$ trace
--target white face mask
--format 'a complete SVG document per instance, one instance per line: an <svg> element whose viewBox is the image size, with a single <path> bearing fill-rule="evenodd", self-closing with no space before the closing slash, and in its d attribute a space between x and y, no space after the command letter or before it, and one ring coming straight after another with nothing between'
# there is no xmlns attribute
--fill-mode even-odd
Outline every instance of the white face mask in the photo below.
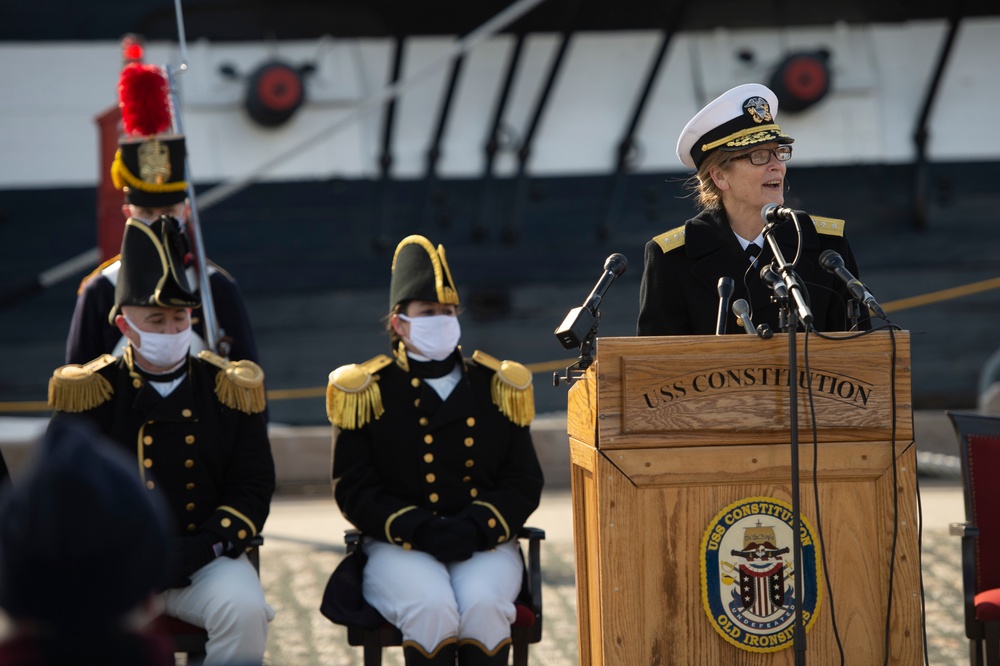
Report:
<svg viewBox="0 0 1000 666"><path fill-rule="evenodd" d="M457 317L452 315L441 315L410 317L403 315L398 315L402 320L410 323L409 339L415 351L435 361L440 361L445 359L454 352L458 344L461 333L460 327Z"/></svg>
<svg viewBox="0 0 1000 666"><path fill-rule="evenodd" d="M126 316L126 321L139 338L139 343L136 348L143 358L151 364L163 368L171 368L177 365L187 357L192 337L192 330L190 324L185 330L170 334L142 331Z"/></svg>

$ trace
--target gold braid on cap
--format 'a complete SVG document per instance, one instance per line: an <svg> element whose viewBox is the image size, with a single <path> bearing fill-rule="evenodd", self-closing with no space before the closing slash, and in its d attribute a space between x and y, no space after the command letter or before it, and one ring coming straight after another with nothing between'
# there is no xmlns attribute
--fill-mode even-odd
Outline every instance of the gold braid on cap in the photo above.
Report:
<svg viewBox="0 0 1000 666"><path fill-rule="evenodd" d="M266 407L266 395L263 384L264 374L260 366L250 360L230 361L208 350L200 351L197 357L222 370L216 374L215 385L215 392L220 401L228 407L249 414L263 413Z"/></svg>
<svg viewBox="0 0 1000 666"><path fill-rule="evenodd" d="M472 360L481 365L496 372L491 382L491 397L493 402L504 415L515 424L521 426L528 426L535 416L534 397L531 372L522 364L507 360L501 361L478 350L473 353Z"/></svg>
<svg viewBox="0 0 1000 666"><path fill-rule="evenodd" d="M762 142L764 137L770 134L775 134L778 139L781 135L780 127L775 123L743 129L710 143L704 144L701 147L702 152L707 152L713 149L726 144L736 146L746 146L754 137L754 135L760 134L761 136L758 142Z"/></svg>
<svg viewBox="0 0 1000 666"><path fill-rule="evenodd" d="M186 190L188 186L187 181L180 181L165 183L152 183L135 176L127 167L122 159L120 148L116 153L111 169L112 180L116 189L121 190L127 185L135 189L150 193L161 193L176 192Z"/></svg>
<svg viewBox="0 0 1000 666"><path fill-rule="evenodd" d="M341 429L350 430L361 428L373 420L378 420L384 411L376 372L392 363L392 359L386 355L381 354L361 364L353 364L341 366L330 373L326 396L327 415L331 423Z"/></svg>
<svg viewBox="0 0 1000 666"><path fill-rule="evenodd" d="M83 365L76 364L66 365L55 370L48 383L48 405L58 411L76 413L87 411L107 402L114 393L111 383L97 371L117 361L115 357L109 354L104 354L98 358Z"/></svg>

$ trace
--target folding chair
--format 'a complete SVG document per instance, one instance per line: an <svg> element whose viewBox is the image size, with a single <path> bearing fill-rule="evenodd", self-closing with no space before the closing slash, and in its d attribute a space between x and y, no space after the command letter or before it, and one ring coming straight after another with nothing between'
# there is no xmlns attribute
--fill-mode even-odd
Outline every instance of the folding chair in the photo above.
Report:
<svg viewBox="0 0 1000 666"><path fill-rule="evenodd" d="M960 445L966 520L962 523L951 523L950 534L961 537L962 573L964 604L965 632L970 641L970 663L974 666L1000 666L1000 569L997 565L1000 560L1000 460L1000 417L965 411L948 411L948 415L954 425Z"/></svg>

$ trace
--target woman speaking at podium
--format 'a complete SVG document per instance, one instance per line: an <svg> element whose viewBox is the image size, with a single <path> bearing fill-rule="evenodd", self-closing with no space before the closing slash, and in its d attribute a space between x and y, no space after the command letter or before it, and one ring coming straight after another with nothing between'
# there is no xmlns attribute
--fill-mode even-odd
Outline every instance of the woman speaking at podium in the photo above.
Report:
<svg viewBox="0 0 1000 666"><path fill-rule="evenodd" d="M777 123L778 100L775 94L762 84L739 85L710 102L687 123L677 142L677 156L684 165L697 171L690 180L700 212L682 225L652 238L645 246L637 335L682 335L744 332L728 306L742 298L749 308L743 322L750 330L766 323L772 331L780 331L779 310L767 280L782 279L768 268L775 257L763 233L765 228L764 209L784 204L787 162L791 159L793 138L784 134ZM794 269L805 286L814 329L821 331L841 331L855 328L871 328L866 307L852 322L849 304L851 295L844 280L832 271L831 258L856 277L858 273L856 262L844 232L845 221L796 212L801 225L801 248L797 229L790 219L775 226L774 235L786 262L799 257ZM730 295L720 295L725 277L732 278Z"/></svg>

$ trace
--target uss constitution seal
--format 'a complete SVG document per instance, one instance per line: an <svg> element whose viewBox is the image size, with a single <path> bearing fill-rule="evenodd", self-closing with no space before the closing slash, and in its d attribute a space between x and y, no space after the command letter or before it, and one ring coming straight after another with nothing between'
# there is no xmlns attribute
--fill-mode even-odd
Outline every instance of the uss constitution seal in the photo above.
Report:
<svg viewBox="0 0 1000 666"><path fill-rule="evenodd" d="M803 516L800 523L802 562L795 562L792 522L793 513L789 504L771 497L749 497L723 508L714 518L704 533L701 551L701 581L703 606L714 628L725 640L741 649L754 652L773 652L792 646L795 614L794 576L802 576L803 622L807 630L814 624L822 590L819 584L821 567L817 541L811 527Z"/></svg>

